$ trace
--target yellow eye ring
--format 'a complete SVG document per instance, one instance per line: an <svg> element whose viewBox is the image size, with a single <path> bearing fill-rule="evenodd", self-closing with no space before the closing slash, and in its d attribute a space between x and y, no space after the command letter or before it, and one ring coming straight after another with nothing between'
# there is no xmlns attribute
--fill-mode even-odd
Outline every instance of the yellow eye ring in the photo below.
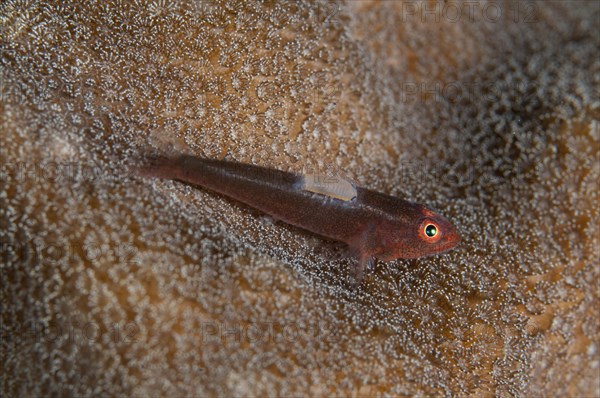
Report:
<svg viewBox="0 0 600 398"><path fill-rule="evenodd" d="M442 232L438 224L430 220L425 220L421 225L419 230L419 234L423 240L429 243L435 243L441 238Z"/></svg>

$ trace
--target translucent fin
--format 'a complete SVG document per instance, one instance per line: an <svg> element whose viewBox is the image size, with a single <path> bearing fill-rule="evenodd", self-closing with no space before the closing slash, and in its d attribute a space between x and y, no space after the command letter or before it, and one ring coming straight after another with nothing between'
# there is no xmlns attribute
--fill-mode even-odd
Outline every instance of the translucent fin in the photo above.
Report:
<svg viewBox="0 0 600 398"><path fill-rule="evenodd" d="M358 257L353 272L352 271L351 284L353 289L358 289L364 280L365 272L369 271L374 269L376 260L372 257L367 255L363 255Z"/></svg>
<svg viewBox="0 0 600 398"><path fill-rule="evenodd" d="M338 176L316 172L303 175L302 189L308 191L344 201L350 201L357 197L357 191L354 185L348 180Z"/></svg>

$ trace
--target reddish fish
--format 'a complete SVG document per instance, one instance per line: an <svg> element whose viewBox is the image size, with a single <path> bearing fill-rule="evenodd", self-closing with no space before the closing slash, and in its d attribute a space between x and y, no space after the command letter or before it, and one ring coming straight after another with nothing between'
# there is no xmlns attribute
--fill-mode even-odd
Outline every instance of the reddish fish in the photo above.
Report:
<svg viewBox="0 0 600 398"><path fill-rule="evenodd" d="M373 265L375 259L388 261L400 258L415 258L440 253L452 249L458 245L461 238L456 228L445 218L425 206L359 187L355 187L347 181L334 179L324 182L314 175L306 176L245 164L183 155L171 158L161 157L148 159L138 170L140 175L150 177L172 179L199 186L237 200L287 223L328 238L346 243L354 255L358 258L357 277L360 281L364 269Z"/></svg>

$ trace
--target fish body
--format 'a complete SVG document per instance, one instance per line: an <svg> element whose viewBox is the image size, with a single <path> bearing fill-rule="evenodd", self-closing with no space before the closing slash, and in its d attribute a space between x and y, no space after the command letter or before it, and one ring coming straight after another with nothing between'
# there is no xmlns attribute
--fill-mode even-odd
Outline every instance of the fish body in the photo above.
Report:
<svg viewBox="0 0 600 398"><path fill-rule="evenodd" d="M333 180L329 187L323 182L315 184L315 176L307 176L241 163L182 155L175 157L161 157L148 159L138 170L142 176L177 180L213 191L234 199L284 222L330 239L346 243L359 261L358 274L376 258L387 261L399 258L415 258L443 252L454 248L461 240L457 230L447 219L425 206L364 188L356 187L347 181Z"/></svg>

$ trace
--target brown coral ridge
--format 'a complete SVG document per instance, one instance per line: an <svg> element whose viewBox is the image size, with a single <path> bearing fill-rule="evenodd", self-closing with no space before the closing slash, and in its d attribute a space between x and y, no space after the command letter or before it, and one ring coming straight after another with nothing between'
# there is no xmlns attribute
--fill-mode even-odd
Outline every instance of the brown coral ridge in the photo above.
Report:
<svg viewBox="0 0 600 398"><path fill-rule="evenodd" d="M599 3L595 2L377 2L45 2L14 0L0 4L1 24L1 242L2 392L7 395L201 395L205 396L288 395L539 395L600 396L598 345L599 217L598 190L600 142L598 100ZM397 261L393 267L379 267L360 292L349 291L339 280L347 261L323 262L310 238L261 219L217 197L168 182L147 183L116 174L139 149L149 145L164 153L168 142L204 158L223 158L297 172L324 164L336 165L359 184L441 208L463 233L461 248L442 257Z"/></svg>

